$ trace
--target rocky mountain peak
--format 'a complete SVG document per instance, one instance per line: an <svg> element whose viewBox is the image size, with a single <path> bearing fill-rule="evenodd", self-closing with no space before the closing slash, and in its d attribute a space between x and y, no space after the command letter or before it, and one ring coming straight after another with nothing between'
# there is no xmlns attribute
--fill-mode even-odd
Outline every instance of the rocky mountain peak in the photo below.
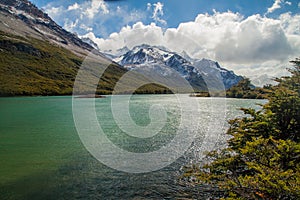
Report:
<svg viewBox="0 0 300 200"><path fill-rule="evenodd" d="M84 42L80 39L76 35L65 30L60 26L53 21L48 15L38 8L28 0L0 0L0 29L6 32L10 32L12 34L23 36L25 35L39 39L46 40L52 43L55 43L61 46L66 47L71 50L75 50L79 51L84 50L90 51L94 49L91 45Z"/></svg>
<svg viewBox="0 0 300 200"><path fill-rule="evenodd" d="M39 9L33 4L27 0L0 0L0 4L2 9L7 11L13 14L18 15L22 15L31 19L38 19L49 22L52 22L51 18L45 13Z"/></svg>
<svg viewBox="0 0 300 200"><path fill-rule="evenodd" d="M217 79L224 83L224 87L227 89L238 83L243 77L237 75L233 72L221 67L218 62L204 58L202 59L194 59L188 56L186 52L183 52L181 55L175 52L173 52L164 47L153 46L145 44L136 46L122 55L115 57L114 61L122 65L126 68L130 70L134 70L144 68L151 68L156 70L163 75L170 75L168 73L169 69L173 69L177 71L181 76L195 85L195 87L206 85L203 82L203 78L207 81L211 81L210 85L214 84L211 82L218 82Z"/></svg>

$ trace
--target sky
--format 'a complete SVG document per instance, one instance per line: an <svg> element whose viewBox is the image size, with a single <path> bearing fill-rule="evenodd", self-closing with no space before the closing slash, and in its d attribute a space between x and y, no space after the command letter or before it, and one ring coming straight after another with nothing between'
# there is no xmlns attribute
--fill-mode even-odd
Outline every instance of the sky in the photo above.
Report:
<svg viewBox="0 0 300 200"><path fill-rule="evenodd" d="M109 51L114 53L119 49L125 47L131 48L137 45L144 44L165 46L171 50L180 53L184 51L194 58L207 58L217 61L224 67L237 73L251 78L259 85L267 77L279 77L287 74L286 68L290 67L288 62L300 56L300 0L294 0L165 0L57 0L30 0L36 5L47 13L55 21L67 30L76 34L81 37L88 37L96 43L101 51Z"/></svg>

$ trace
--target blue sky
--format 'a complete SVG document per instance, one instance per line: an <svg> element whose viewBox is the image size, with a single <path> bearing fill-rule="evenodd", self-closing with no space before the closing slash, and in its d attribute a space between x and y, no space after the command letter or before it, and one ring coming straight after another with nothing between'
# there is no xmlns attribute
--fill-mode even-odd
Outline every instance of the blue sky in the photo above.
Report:
<svg viewBox="0 0 300 200"><path fill-rule="evenodd" d="M282 76L287 73L285 69L290 61L300 56L300 0L294 0L175 0L80 0L76 1L58 0L30 0L36 5L43 10L60 25L69 31L77 34L81 37L87 37L91 39L97 44L101 51L109 51L113 52L125 46L131 48L142 43L165 46L170 49L177 52L185 51L191 56L197 58L206 58L218 61L223 67L234 70L238 74L245 75L259 82L266 77Z"/></svg>
<svg viewBox="0 0 300 200"><path fill-rule="evenodd" d="M99 30L94 33L99 37L107 37L110 33L118 31L123 27L127 25L131 25L138 21L142 21L144 24L148 24L152 22L159 23L152 18L153 14L153 5L159 2L163 4L163 16L160 17L167 22L165 24L159 24L165 28L176 28L180 23L185 22L192 21L201 13L207 13L212 14L214 10L221 12L231 11L235 13L237 12L246 17L256 14L265 15L269 7L270 9L274 3L274 0L198 0L188 0L184 1L180 0L163 0L159 1L155 0L109 0L104 2L106 3L109 10L116 10L120 7L129 13L138 13L141 15L129 21L122 21L122 15L112 17L102 18L101 22L105 27L106 32ZM86 2L91 2L91 0L86 1L86 0L71 1L63 0L30 0L40 8L44 8L46 11L53 7L63 7L65 10L76 3L80 5ZM282 13L289 12L293 14L299 13L299 9L298 5L300 1L290 0L291 1L286 1L280 4L280 8L271 13L267 13L269 17L276 17ZM76 14L73 12L65 12L60 15L49 15L58 23L63 27L67 18L76 19ZM152 10L147 10L147 6L150 2L152 6ZM84 30L76 29L73 31L77 32L84 33ZM100 20L93 19L96 27ZM100 12L98 16L102 16ZM99 2L102 0L96 0Z"/></svg>

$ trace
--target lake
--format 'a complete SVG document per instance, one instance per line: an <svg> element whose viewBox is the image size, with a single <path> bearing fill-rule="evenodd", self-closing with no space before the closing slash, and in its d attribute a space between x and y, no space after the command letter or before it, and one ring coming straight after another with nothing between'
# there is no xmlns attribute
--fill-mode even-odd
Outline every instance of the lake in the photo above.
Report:
<svg viewBox="0 0 300 200"><path fill-rule="evenodd" d="M87 127L79 128L75 126L72 109L72 97L28 97L0 98L0 199L172 199L182 197L207 197L210 190L204 187L194 188L186 188L177 181L181 173L181 167L188 164L200 162L204 151L224 146L227 137L224 133L228 127L227 120L243 115L238 108L245 107L258 109L266 100L227 99L217 98L191 98L186 95L185 100L190 106L188 111L184 114L181 109L186 109L174 95L135 95L131 96L122 95L98 99L75 99L80 114L79 118L87 116L85 105L91 101L95 101L96 118L107 139L120 148L134 155L148 155L159 150L176 139L176 134L193 133L193 141L184 152L177 152L179 156L170 156L170 160L164 160L154 156L146 163L142 160L128 160L112 151L107 153L106 149L98 151L99 156L107 161L106 166L96 159L83 145L82 138L95 131L95 127ZM119 113L127 111L134 125L119 117ZM176 145L170 145L168 153L184 150L178 149L181 144L177 142ZM125 167L135 162L141 162L135 165L134 171L129 167ZM139 127L137 135L131 135L130 129L134 133L135 127ZM197 102L198 108L192 109L194 105L189 103L189 101ZM128 105L121 105L129 99ZM189 125L180 127L180 123ZM153 170L146 167L153 166ZM166 114L155 115L162 112ZM142 128L148 126L147 130ZM80 130L81 134L76 133ZM151 135L153 130L155 134Z"/></svg>

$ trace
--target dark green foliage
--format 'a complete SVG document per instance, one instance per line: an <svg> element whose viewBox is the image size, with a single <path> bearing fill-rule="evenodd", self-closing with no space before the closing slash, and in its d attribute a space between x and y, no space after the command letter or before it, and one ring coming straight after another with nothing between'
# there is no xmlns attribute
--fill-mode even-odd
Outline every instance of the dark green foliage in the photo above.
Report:
<svg viewBox="0 0 300 200"><path fill-rule="evenodd" d="M157 94L173 94L173 92L169 89L163 86L156 84L146 84L139 88L133 93L136 94L154 94L152 93Z"/></svg>
<svg viewBox="0 0 300 200"><path fill-rule="evenodd" d="M226 91L226 97L231 98L238 98L257 99L264 99L269 91L267 88L254 88L254 86L253 86L248 78L244 78L236 85Z"/></svg>
<svg viewBox="0 0 300 200"><path fill-rule="evenodd" d="M71 94L72 78L74 79L78 65L75 63L82 60L70 52L66 50L50 44L45 41L41 41L31 38L24 38L17 36L9 35L1 32L0 37L0 46L1 50L0 59L0 96L23 95L34 95L39 94L43 95L58 94Z"/></svg>
<svg viewBox="0 0 300 200"><path fill-rule="evenodd" d="M300 127L300 61L293 61L295 68L291 70L292 76L276 79L280 84L271 88L272 90L268 97L269 102L260 110L256 111L252 109L242 109L246 115L246 117L234 119L230 121L230 127L227 134L231 135L231 139L229 139L227 148L220 150L216 150L208 154L208 158L212 161L200 168L196 166L187 169L185 176L196 177L196 183L206 183L217 186L224 192L224 198L231 199L300 199L300 137L299 133Z"/></svg>

